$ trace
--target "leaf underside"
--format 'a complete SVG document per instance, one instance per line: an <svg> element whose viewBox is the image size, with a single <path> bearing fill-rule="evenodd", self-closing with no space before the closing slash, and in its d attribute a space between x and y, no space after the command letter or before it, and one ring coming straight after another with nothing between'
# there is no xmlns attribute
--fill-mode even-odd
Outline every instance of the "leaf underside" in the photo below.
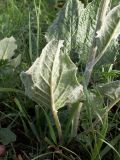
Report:
<svg viewBox="0 0 120 160"><path fill-rule="evenodd" d="M120 97L120 82L118 79L117 81L113 81L113 82L101 85L100 85L97 87L99 92L103 95L110 97L111 99L115 99L119 97Z"/></svg>
<svg viewBox="0 0 120 160"><path fill-rule="evenodd" d="M95 30L98 16L97 15L98 10L100 1L98 0L94 0L86 6L86 9L84 6L79 0L69 0L64 7L58 14L57 18L54 20L53 24L49 27L47 32L46 34L46 38L48 42L53 39L58 39L56 40L63 39L65 42L65 47L64 51L69 55L74 62L84 63L84 65L87 61L87 59L93 40L93 38L95 34ZM106 17L103 25L101 29L98 33L97 42L97 47L98 47L97 51L97 55L100 55L102 51L103 52L104 52L104 58L100 59L99 57L99 62L98 66L107 62L108 63L112 63L114 62L114 58L117 51L115 43L117 42L114 39L117 32L116 31L120 30L119 27L118 23L120 12L119 6L118 6L114 8L113 8ZM111 58L108 58L110 54L111 54ZM79 60L75 58L78 56ZM115 31L115 34L112 33ZM105 61L102 60L104 59Z"/></svg>
<svg viewBox="0 0 120 160"><path fill-rule="evenodd" d="M77 82L76 75L77 69L68 56L61 51L61 49L63 46L63 41L51 40L46 46L43 50L40 57L36 59L36 60L32 66L27 70L29 71L23 72L21 74L21 78L25 86L25 90L27 95L35 101L41 106L46 107L52 107L53 103L56 109L57 110L62 107L66 104L69 103L73 103L77 101L80 97L82 89L82 86Z"/></svg>
<svg viewBox="0 0 120 160"><path fill-rule="evenodd" d="M5 59L3 60L8 59L9 60L14 56L15 52L13 52L17 49L16 40L13 38L15 37L12 37L8 38L4 38L4 39L0 41L0 59Z"/></svg>
<svg viewBox="0 0 120 160"><path fill-rule="evenodd" d="M69 0L64 7L59 13L57 17L54 21L52 25L48 28L48 30L46 34L46 38L48 42L53 39L57 39L58 40L62 39L66 42L64 42L65 47L64 51L72 57L75 57L77 53L78 55L79 53L80 61L82 61L86 60L91 45L95 30L96 23L97 11L99 4L96 0L89 4L88 4L86 8L84 8L84 5L78 0Z"/></svg>

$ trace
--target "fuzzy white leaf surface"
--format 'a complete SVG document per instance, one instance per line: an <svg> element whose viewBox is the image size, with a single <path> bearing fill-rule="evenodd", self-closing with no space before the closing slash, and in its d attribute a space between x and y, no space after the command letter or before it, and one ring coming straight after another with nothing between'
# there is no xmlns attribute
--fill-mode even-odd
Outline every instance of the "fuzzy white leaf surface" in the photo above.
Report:
<svg viewBox="0 0 120 160"><path fill-rule="evenodd" d="M43 107L53 107L53 104L56 110L60 109L60 108L65 106L68 103L74 103L79 100L83 90L83 86L78 83L76 76L77 69L73 62L70 59L68 55L64 54L61 50L63 46L63 41L51 40L45 47L42 51L41 55L40 56L26 72L22 72L21 75L22 82L24 83L25 89L26 94L32 99L36 102Z"/></svg>
<svg viewBox="0 0 120 160"><path fill-rule="evenodd" d="M13 52L17 49L16 40L13 38L15 37L12 37L8 38L4 38L4 39L0 41L0 59L5 59L3 60L8 59L9 61L12 57L13 55L14 57L15 52Z"/></svg>

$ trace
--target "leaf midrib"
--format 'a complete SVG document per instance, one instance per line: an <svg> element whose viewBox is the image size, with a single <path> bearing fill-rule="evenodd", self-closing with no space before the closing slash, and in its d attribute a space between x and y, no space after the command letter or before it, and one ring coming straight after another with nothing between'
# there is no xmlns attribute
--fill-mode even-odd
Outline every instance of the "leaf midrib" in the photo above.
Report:
<svg viewBox="0 0 120 160"><path fill-rule="evenodd" d="M50 91L51 95L50 93L51 97L50 95L51 99L50 102L51 100L51 109L54 111L56 111L56 108L54 107L56 107L54 102L54 98L53 85L53 71L55 63L55 60L59 53L59 49L60 51L59 47L60 47L58 43L58 46L56 54L54 54L53 64L51 70L50 84Z"/></svg>

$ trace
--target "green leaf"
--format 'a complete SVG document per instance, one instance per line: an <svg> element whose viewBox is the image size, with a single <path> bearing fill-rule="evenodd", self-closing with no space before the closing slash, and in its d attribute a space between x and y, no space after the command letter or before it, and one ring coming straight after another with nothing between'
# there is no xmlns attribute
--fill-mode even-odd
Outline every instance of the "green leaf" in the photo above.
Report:
<svg viewBox="0 0 120 160"><path fill-rule="evenodd" d="M5 145L6 145L12 142L16 141L16 135L8 128L0 128L0 142Z"/></svg>
<svg viewBox="0 0 120 160"><path fill-rule="evenodd" d="M66 127L65 128L64 137L67 137L70 136L71 132L70 134L70 129L72 122L74 118L75 113L78 111L79 105L78 103L74 103L71 107L69 113L68 118L65 125ZM65 138L65 139L66 139L67 138Z"/></svg>
<svg viewBox="0 0 120 160"><path fill-rule="evenodd" d="M21 62L21 54L19 54L16 58L12 59L11 58L10 65L13 66L15 68L19 66Z"/></svg>
<svg viewBox="0 0 120 160"><path fill-rule="evenodd" d="M119 5L115 7L109 12L104 20L104 22L101 28L97 33L97 38L96 36L97 40L96 39L97 43L97 51L98 55L96 59L96 62L99 61L99 60L103 55L106 51L110 45L113 39L116 39L120 33L120 5Z"/></svg>
<svg viewBox="0 0 120 160"><path fill-rule="evenodd" d="M83 87L77 82L76 75L77 69L73 62L70 60L69 56L65 54L61 51L61 47L63 47L63 41L51 40L46 46L43 50L40 57L36 59L36 60L32 66L30 67L28 71L24 72L21 73L21 78L25 86L25 90L27 95L35 101L41 106L46 107L51 107L57 110L59 109L68 103L74 103L79 100L82 92Z"/></svg>
<svg viewBox="0 0 120 160"><path fill-rule="evenodd" d="M80 61L85 59L85 61L87 56L89 52L89 51L95 31L94 31L96 24L96 17L99 4L96 0L91 3L88 4L86 8L84 8L84 4L83 4L78 0L68 0L66 4L63 8L59 13L57 17L54 21L52 25L48 28L48 30L46 34L46 38L48 42L52 39L56 39L58 40L62 39L66 42L64 42L65 47L64 51L72 57L74 58L77 55L75 54L79 54L80 58Z"/></svg>
<svg viewBox="0 0 120 160"><path fill-rule="evenodd" d="M114 147L118 142L119 144L120 138L120 134L116 135L118 136L115 136L109 144L110 145L107 144L105 148L101 151L100 156L101 158L105 156L106 154L107 156L107 154L112 148L119 156L120 158L119 152L116 151Z"/></svg>
<svg viewBox="0 0 120 160"><path fill-rule="evenodd" d="M120 97L120 82L118 79L117 81L113 81L113 82L101 85L100 85L97 87L99 92L102 94L100 95L104 95L110 97L111 99L115 99L119 97Z"/></svg>
<svg viewBox="0 0 120 160"><path fill-rule="evenodd" d="M120 1L118 0L112 0L111 3L112 8L118 5L119 3L120 5Z"/></svg>
<svg viewBox="0 0 120 160"><path fill-rule="evenodd" d="M49 127L50 135L54 143L57 144L57 141L54 130L49 117L46 111L43 109L45 117L47 121L48 127Z"/></svg>
<svg viewBox="0 0 120 160"><path fill-rule="evenodd" d="M12 57L12 55L13 57L15 53L14 50L17 49L16 40L15 41L14 37L9 37L11 38L4 38L4 39L0 41L0 59L6 59L10 60Z"/></svg>
<svg viewBox="0 0 120 160"><path fill-rule="evenodd" d="M103 123L100 133L99 131L99 135L96 140L94 144L94 148L92 152L92 155L91 160L98 160L99 154L100 151L103 144L102 138L104 140L106 136L108 128L108 115L105 115L104 120L103 118Z"/></svg>

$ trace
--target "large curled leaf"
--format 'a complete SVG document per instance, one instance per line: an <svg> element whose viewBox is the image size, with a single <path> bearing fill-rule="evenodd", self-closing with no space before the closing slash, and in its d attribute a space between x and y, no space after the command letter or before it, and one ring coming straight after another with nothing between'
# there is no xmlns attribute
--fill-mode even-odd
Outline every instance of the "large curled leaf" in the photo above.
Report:
<svg viewBox="0 0 120 160"><path fill-rule="evenodd" d="M17 50L16 39L15 41L14 37L9 37L11 38L4 38L4 39L0 41L0 59L5 59L3 60L8 59L9 61L12 57L13 55L14 57L15 52L14 52L16 48Z"/></svg>
<svg viewBox="0 0 120 160"><path fill-rule="evenodd" d="M77 71L76 67L72 62L68 56L61 51L61 47L63 46L63 41L59 40L61 41L51 40L46 46L43 50L40 57L36 59L36 60L29 70L21 73L21 78L25 86L25 88L26 94L40 105L44 107L51 107L55 106L56 110L57 110L62 107L67 103L73 103L77 101L80 97L82 90L82 86L77 82L76 75L76 71Z"/></svg>
<svg viewBox="0 0 120 160"><path fill-rule="evenodd" d="M98 32L97 34L98 34L96 38L97 38L97 48L98 56L96 60L98 61L106 51L108 48L110 44L113 39L117 38L120 33L120 5L119 5L115 7L109 12L104 20L103 24L101 28Z"/></svg>
<svg viewBox="0 0 120 160"><path fill-rule="evenodd" d="M97 88L101 95L104 95L110 97L111 99L115 99L119 97L120 97L120 81L119 80L117 81L113 81L113 82L101 85L100 84Z"/></svg>
<svg viewBox="0 0 120 160"><path fill-rule="evenodd" d="M79 54L81 62L82 60L86 60L87 54L88 56L89 50L91 45L95 30L96 21L98 5L99 5L98 1L94 0L92 3L88 4L86 8L84 8L84 5L78 0L68 0L66 4L62 10L59 13L57 17L54 21L52 25L48 28L48 30L46 34L46 38L48 42L52 39L56 39L58 40L63 39L65 42L65 52L70 55L70 53L73 58L77 55L75 54Z"/></svg>

